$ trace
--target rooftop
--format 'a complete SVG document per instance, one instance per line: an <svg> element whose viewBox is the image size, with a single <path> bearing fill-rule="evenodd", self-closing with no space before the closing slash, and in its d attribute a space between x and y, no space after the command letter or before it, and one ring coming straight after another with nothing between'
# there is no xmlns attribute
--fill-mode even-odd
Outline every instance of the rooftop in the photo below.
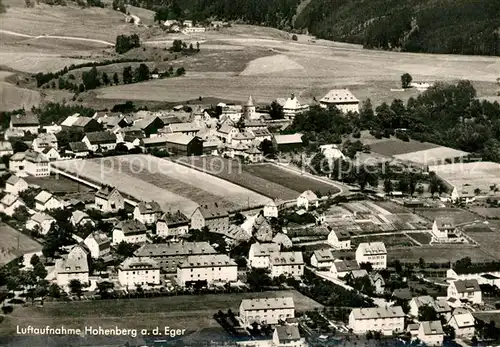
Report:
<svg viewBox="0 0 500 347"><path fill-rule="evenodd" d="M286 252L272 253L270 256L270 264L274 266L293 265L303 265L304 263L302 252Z"/></svg>
<svg viewBox="0 0 500 347"><path fill-rule="evenodd" d="M385 246L383 242L371 242L367 243L360 243L357 249L361 249L363 253L363 255L372 255L383 254L387 254L387 251Z"/></svg>
<svg viewBox="0 0 500 347"><path fill-rule="evenodd" d="M279 135L274 135L275 140L278 145L294 144L303 143L302 138L303 134L299 133L295 133L297 134Z"/></svg>
<svg viewBox="0 0 500 347"><path fill-rule="evenodd" d="M154 202L156 201L146 202L142 201L137 204L138 211L142 214L149 214L162 213L162 210L159 204L160 203Z"/></svg>
<svg viewBox="0 0 500 347"><path fill-rule="evenodd" d="M12 116L11 118L11 122L14 127L19 126L39 126L39 122L38 118L35 114L31 113L29 113L25 115L20 115L20 114Z"/></svg>
<svg viewBox="0 0 500 347"><path fill-rule="evenodd" d="M148 257L129 257L122 262L119 267L119 270L126 270L147 269L151 270L155 269L159 269L160 267L156 261Z"/></svg>
<svg viewBox="0 0 500 347"><path fill-rule="evenodd" d="M91 144L114 143L115 143L117 138L115 134L111 132L107 131L100 131L98 132L92 132L88 133L85 135Z"/></svg>
<svg viewBox="0 0 500 347"><path fill-rule="evenodd" d="M287 325L283 326L276 326L275 329L278 339L280 344L285 344L300 340L301 338L298 326L294 325Z"/></svg>
<svg viewBox="0 0 500 347"><path fill-rule="evenodd" d="M393 307L384 307L362 308L352 308L351 314L357 319L370 319L391 318L395 318L404 317L405 315L401 307L399 306L395 306Z"/></svg>
<svg viewBox="0 0 500 347"><path fill-rule="evenodd" d="M475 279L470 279L466 280L458 280L453 282L456 288L459 293L465 293L472 292L481 291L478 281Z"/></svg>
<svg viewBox="0 0 500 347"><path fill-rule="evenodd" d="M421 321L421 326L425 335L442 335L444 334L442 326L440 321L423 321L422 323Z"/></svg>
<svg viewBox="0 0 500 347"><path fill-rule="evenodd" d="M123 221L119 223L115 226L115 229L119 229L123 231L124 236L130 235L134 235L143 234L147 232L147 229L145 225L139 221L134 219L135 220L131 220Z"/></svg>
<svg viewBox="0 0 500 347"><path fill-rule="evenodd" d="M359 99L358 99L351 93L349 89L331 89L320 101L320 102L325 103L330 103L337 104L348 103L359 102Z"/></svg>
<svg viewBox="0 0 500 347"><path fill-rule="evenodd" d="M213 247L207 242L182 242L180 243L174 243L152 244L146 244L139 248L135 253L136 256L142 257L146 256L157 257L184 256L194 255L209 254L215 254L217 253Z"/></svg>
<svg viewBox="0 0 500 347"><path fill-rule="evenodd" d="M181 268L197 268L210 267L233 266L237 266L236 262L228 256L224 254L214 254L210 255L194 255L188 256L186 260L182 263L178 265Z"/></svg>
<svg viewBox="0 0 500 347"><path fill-rule="evenodd" d="M279 309L288 308L295 309L294 301L292 297L278 297L276 298L263 298L247 299L243 299L240 306L245 310L254 310L275 309Z"/></svg>
<svg viewBox="0 0 500 347"><path fill-rule="evenodd" d="M254 256L268 256L274 253L280 252L280 245L276 243L258 243L258 242L251 245L251 248L253 251Z"/></svg>

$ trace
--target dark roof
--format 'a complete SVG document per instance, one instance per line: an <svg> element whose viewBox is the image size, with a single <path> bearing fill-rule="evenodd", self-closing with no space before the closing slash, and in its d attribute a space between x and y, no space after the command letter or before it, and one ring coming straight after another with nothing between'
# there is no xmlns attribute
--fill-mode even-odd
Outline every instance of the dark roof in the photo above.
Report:
<svg viewBox="0 0 500 347"><path fill-rule="evenodd" d="M465 267L455 267L454 265L453 270L458 274L475 274L492 272L496 272L500 271L500 263L492 262L490 263L480 264L476 264Z"/></svg>
<svg viewBox="0 0 500 347"><path fill-rule="evenodd" d="M115 189L114 187L108 186L103 186L100 190L96 192L95 196L104 199L108 200L111 194Z"/></svg>
<svg viewBox="0 0 500 347"><path fill-rule="evenodd" d="M74 152L88 152L89 150L86 145L86 144L80 141L81 142L73 142L69 143L70 150Z"/></svg>
<svg viewBox="0 0 500 347"><path fill-rule="evenodd" d="M205 219L210 219L214 218L227 217L228 215L228 211L216 203L208 205L200 205L199 207L200 211Z"/></svg>
<svg viewBox="0 0 500 347"><path fill-rule="evenodd" d="M298 326L292 325L286 325L284 326L276 326L276 331L278 339L280 344L284 344L289 343L300 340L301 338Z"/></svg>
<svg viewBox="0 0 500 347"><path fill-rule="evenodd" d="M137 206L141 214L159 213L163 212L160 206L157 202L153 201L149 202L140 201Z"/></svg>
<svg viewBox="0 0 500 347"><path fill-rule="evenodd" d="M478 281L475 279L470 279L468 280L458 280L454 282L457 292L462 293L472 292L481 291Z"/></svg>
<svg viewBox="0 0 500 347"><path fill-rule="evenodd" d="M160 219L160 221L162 221L166 223L169 227L172 227L180 225L189 224L189 220L182 212L178 211L174 213L168 212L164 214L163 215Z"/></svg>
<svg viewBox="0 0 500 347"><path fill-rule="evenodd" d="M137 129L124 129L124 140L127 142L132 142L136 139L142 139L146 137L146 136L143 130Z"/></svg>
<svg viewBox="0 0 500 347"><path fill-rule="evenodd" d="M11 121L13 126L38 126L39 122L38 118L35 114L29 113L30 114L22 115L16 115L11 117Z"/></svg>
<svg viewBox="0 0 500 347"><path fill-rule="evenodd" d="M409 300L413 297L409 288L402 288L400 289L395 289L393 293L393 297L404 300Z"/></svg>
<svg viewBox="0 0 500 347"><path fill-rule="evenodd" d="M123 231L124 235L135 235L142 234L146 233L147 229L145 225L139 221L137 220L126 220L128 221L123 221L119 223L115 226L115 229L120 229Z"/></svg>
<svg viewBox="0 0 500 347"><path fill-rule="evenodd" d="M114 133L107 131L101 131L99 132L95 132L87 133L86 136L91 144L114 143L116 142L116 136Z"/></svg>

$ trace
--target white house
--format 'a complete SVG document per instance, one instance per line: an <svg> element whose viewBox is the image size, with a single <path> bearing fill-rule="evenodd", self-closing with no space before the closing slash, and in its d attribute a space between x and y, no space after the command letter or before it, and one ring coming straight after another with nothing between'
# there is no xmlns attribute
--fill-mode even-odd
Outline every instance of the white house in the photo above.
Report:
<svg viewBox="0 0 500 347"><path fill-rule="evenodd" d="M83 285L87 285L89 282L89 270L88 263L87 259L82 257L80 258L65 258L57 259L55 265L56 281L57 285L67 290L69 285L72 280L79 280Z"/></svg>
<svg viewBox="0 0 500 347"><path fill-rule="evenodd" d="M124 209L124 198L117 189L109 186L103 186L95 195L95 205L97 209L103 212L110 212L114 213L120 211L118 210Z"/></svg>
<svg viewBox="0 0 500 347"><path fill-rule="evenodd" d="M118 223L113 229L112 235L113 235L112 245L117 245L123 241L130 243L144 243L148 241L147 234L147 229L144 224L137 220L126 220Z"/></svg>
<svg viewBox="0 0 500 347"><path fill-rule="evenodd" d="M156 224L156 232L158 236L165 237L175 237L187 234L189 229L190 220L180 211L174 212L168 212L162 215L158 220Z"/></svg>
<svg viewBox="0 0 500 347"><path fill-rule="evenodd" d="M279 210L278 209L278 205L276 201L272 200L271 200L264 206L263 211L263 213L264 217L271 218L277 218Z"/></svg>
<svg viewBox="0 0 500 347"><path fill-rule="evenodd" d="M47 147L40 151L40 153L43 155L50 161L60 160L61 159L61 155L60 154L55 148L51 147Z"/></svg>
<svg viewBox="0 0 500 347"><path fill-rule="evenodd" d="M270 264L270 255L274 253L280 253L280 245L273 243L258 243L258 242L251 245L249 252L249 256L248 257L250 266L256 268L268 268Z"/></svg>
<svg viewBox="0 0 500 347"><path fill-rule="evenodd" d="M330 272L333 277L339 278L343 278L353 271L356 271L360 269L358 262L354 260L341 260L339 259L334 261L330 269Z"/></svg>
<svg viewBox="0 0 500 347"><path fill-rule="evenodd" d="M412 298L409 303L410 309L409 313L414 317L418 317L420 307L428 306L433 307L438 315L442 315L448 320L451 316L452 309L445 298L437 298L435 299L428 295L420 296Z"/></svg>
<svg viewBox="0 0 500 347"><path fill-rule="evenodd" d="M335 160L339 159L343 159L347 158L345 156L336 144L325 144L327 145L323 145L319 146L319 148L322 154L323 154L330 164Z"/></svg>
<svg viewBox="0 0 500 347"><path fill-rule="evenodd" d="M341 112L346 113L351 112L355 113L359 113L359 105L360 101L347 89L333 89L328 92L320 101L321 107L326 108L333 106L337 107Z"/></svg>
<svg viewBox="0 0 500 347"><path fill-rule="evenodd" d="M14 154L13 150L12 145L10 142L6 141L0 141L0 156L6 156Z"/></svg>
<svg viewBox="0 0 500 347"><path fill-rule="evenodd" d="M117 140L117 136L113 132L107 131L102 131L96 132L87 133L82 140L83 143L85 143L88 149L93 152L100 150L104 151L113 150L116 148Z"/></svg>
<svg viewBox="0 0 500 347"><path fill-rule="evenodd" d="M27 182L23 179L15 175L13 175L9 177L9 178L6 182L5 192L15 195L19 195L19 193L25 190L29 187Z"/></svg>
<svg viewBox="0 0 500 347"><path fill-rule="evenodd" d="M37 177L43 177L50 176L50 168L49 161L43 154L29 150L24 153L24 158L23 162L24 172L29 175Z"/></svg>
<svg viewBox="0 0 500 347"><path fill-rule="evenodd" d="M489 284L500 288L500 265L488 264L485 266L478 265L469 267L461 268L452 268L447 270L446 276L448 280L464 280L473 279L477 280L479 284Z"/></svg>
<svg viewBox="0 0 500 347"><path fill-rule="evenodd" d="M12 217L13 216L16 209L21 206L25 206L24 202L17 196L11 194L7 194L1 199L0 204L0 210L7 215Z"/></svg>
<svg viewBox="0 0 500 347"><path fill-rule="evenodd" d="M451 318L448 323L450 326L454 328L457 337L466 338L471 338L475 333L475 320L473 316L470 312L460 312L462 313L453 314Z"/></svg>
<svg viewBox="0 0 500 347"><path fill-rule="evenodd" d="M86 144L80 141L81 142L73 142L69 143L69 149L65 150L74 156L76 158L84 158L88 156L89 154L89 150Z"/></svg>
<svg viewBox="0 0 500 347"><path fill-rule="evenodd" d="M419 328L417 338L427 346L443 346L444 332L441 323L438 319L437 321L425 321L421 322Z"/></svg>
<svg viewBox="0 0 500 347"><path fill-rule="evenodd" d="M51 133L41 133L33 140L32 144L33 150L37 152L42 152L45 148L49 148L49 147L53 148L58 149L58 142L56 137L55 134Z"/></svg>
<svg viewBox="0 0 500 347"><path fill-rule="evenodd" d="M339 230L333 230L329 233L327 241L333 248L338 249L350 249L351 247L351 237L349 233L350 232Z"/></svg>
<svg viewBox="0 0 500 347"><path fill-rule="evenodd" d="M141 201L135 206L133 214L134 218L144 224L148 225L156 223L158 219L161 215L163 213L161 208L159 204L155 201L147 202Z"/></svg>
<svg viewBox="0 0 500 347"><path fill-rule="evenodd" d="M217 254L215 255L198 255L188 256L186 260L178 265L177 272L177 283L182 287L198 281L204 282L208 285L217 284L224 284L237 281L237 265L235 261L223 254Z"/></svg>
<svg viewBox="0 0 500 347"><path fill-rule="evenodd" d="M35 213L26 223L26 228L30 230L34 230L37 229L40 234L45 235L48 233L52 225L55 221L56 220L52 217L44 213Z"/></svg>
<svg viewBox="0 0 500 347"><path fill-rule="evenodd" d="M46 191L41 191L40 193L35 196L35 209L39 211L58 209L62 208L63 206L62 202L58 200L55 196L50 193Z"/></svg>
<svg viewBox="0 0 500 347"><path fill-rule="evenodd" d="M435 219L433 223L431 233L435 241L440 242L447 242L449 233L454 233L456 228L452 218L447 218L441 217Z"/></svg>
<svg viewBox="0 0 500 347"><path fill-rule="evenodd" d="M379 331L384 335L392 335L393 332L400 332L404 331L404 319L405 315L401 306L395 306L391 307L356 308L353 308L349 316L349 328L352 329L355 334L364 334L369 331Z"/></svg>
<svg viewBox="0 0 500 347"><path fill-rule="evenodd" d="M302 105L294 94L290 94L292 95L286 100L282 106L283 108L283 113L286 118L294 118L297 114L308 111L309 109L309 105L303 104Z"/></svg>
<svg viewBox="0 0 500 347"><path fill-rule="evenodd" d="M99 231L94 231L85 238L84 243L88 248L90 252L91 258L96 259L101 258L109 254L110 252L111 239L105 234Z"/></svg>
<svg viewBox="0 0 500 347"><path fill-rule="evenodd" d="M356 251L356 260L359 264L364 263L368 263L372 264L373 269L377 270L381 270L387 268L387 253L386 248L383 242L372 242L370 243L360 243Z"/></svg>
<svg viewBox="0 0 500 347"><path fill-rule="evenodd" d="M305 190L297 199L297 207L300 208L304 208L307 210L311 207L318 207L318 198L316 194L310 190Z"/></svg>
<svg viewBox="0 0 500 347"><path fill-rule="evenodd" d="M273 346L280 347L304 347L308 346L304 338L301 337L298 326L296 325L280 325L275 327L273 334Z"/></svg>
<svg viewBox="0 0 500 347"><path fill-rule="evenodd" d="M139 286L145 288L158 285L160 284L160 267L157 262L150 258L146 257L129 257L122 262L118 268L118 278L120 285L126 288L133 289Z"/></svg>
<svg viewBox="0 0 500 347"><path fill-rule="evenodd" d="M474 304L482 304L482 293L478 281L474 279L469 280L457 280L450 283L447 290L447 298L454 298L458 300L466 301L470 302Z"/></svg>
<svg viewBox="0 0 500 347"><path fill-rule="evenodd" d="M250 326L253 322L271 324L278 324L279 321L285 321L288 319L295 317L295 305L292 297L278 297L274 298L265 298L243 299L240 305L239 316L244 326Z"/></svg>
<svg viewBox="0 0 500 347"><path fill-rule="evenodd" d="M19 153L14 153L9 159L9 170L14 173L20 175L26 175L25 170L25 153L23 152L17 152Z"/></svg>
<svg viewBox="0 0 500 347"><path fill-rule="evenodd" d="M26 114L20 114L12 116L10 120L9 129L22 131L23 134L28 132L31 134L37 134L40 127L40 124L37 116L31 112Z"/></svg>
<svg viewBox="0 0 500 347"><path fill-rule="evenodd" d="M300 278L304 273L304 262L302 252L280 252L278 253L272 253L269 258L270 264L270 275L272 278L279 277L282 275L289 277Z"/></svg>
<svg viewBox="0 0 500 347"><path fill-rule="evenodd" d="M332 266L334 262L335 258L333 254L331 249L320 249L314 251L310 261L312 266L318 269L325 269L329 270Z"/></svg>
<svg viewBox="0 0 500 347"><path fill-rule="evenodd" d="M95 224L88 214L82 211L78 210L74 211L73 210L70 220L73 226L83 226L87 224L94 226Z"/></svg>

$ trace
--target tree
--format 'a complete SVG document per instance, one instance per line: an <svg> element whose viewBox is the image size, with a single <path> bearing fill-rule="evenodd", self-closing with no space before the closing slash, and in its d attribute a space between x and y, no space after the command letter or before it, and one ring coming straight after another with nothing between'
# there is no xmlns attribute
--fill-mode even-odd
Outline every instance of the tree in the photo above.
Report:
<svg viewBox="0 0 500 347"><path fill-rule="evenodd" d="M122 79L124 84L129 84L133 82L132 66L128 66L124 68L123 73L123 77Z"/></svg>
<svg viewBox="0 0 500 347"><path fill-rule="evenodd" d="M283 106L278 103L277 101L273 101L270 106L270 111L269 113L271 118L274 119L283 119L284 117Z"/></svg>
<svg viewBox="0 0 500 347"><path fill-rule="evenodd" d="M113 75L113 82L116 86L117 85L119 84L119 79L118 74L116 71Z"/></svg>
<svg viewBox="0 0 500 347"><path fill-rule="evenodd" d="M176 76L181 76L185 74L186 72L184 67L179 67L178 69L177 67L176 73L175 71Z"/></svg>
<svg viewBox="0 0 500 347"><path fill-rule="evenodd" d="M110 80L106 72L103 72L102 77L103 83L104 85L108 85L110 84Z"/></svg>
<svg viewBox="0 0 500 347"><path fill-rule="evenodd" d="M125 242L126 241L123 241L119 243L116 249L116 253L124 257L131 257L133 256L135 251L137 250L138 246L134 244Z"/></svg>
<svg viewBox="0 0 500 347"><path fill-rule="evenodd" d="M141 45L139 37L137 34L133 34L129 36L125 35L119 35L116 39L115 50L118 54L122 54L134 48L140 47Z"/></svg>
<svg viewBox="0 0 500 347"><path fill-rule="evenodd" d="M168 20L169 19L169 15L170 13L168 8L162 8L155 12L154 21L156 21L159 23L162 21Z"/></svg>
<svg viewBox="0 0 500 347"><path fill-rule="evenodd" d="M267 287L272 286L272 280L269 275L270 275L269 269L257 268L252 268L247 274L247 284L254 290L263 290Z"/></svg>
<svg viewBox="0 0 500 347"><path fill-rule="evenodd" d="M401 76L401 84L403 89L409 88L412 81L412 76L408 73L406 73Z"/></svg>
<svg viewBox="0 0 500 347"><path fill-rule="evenodd" d="M298 38L296 34L293 34L292 37L293 42L294 41L298 41Z"/></svg>
<svg viewBox="0 0 500 347"><path fill-rule="evenodd" d="M21 141L15 141L12 145L13 151L15 153L28 151L29 147L25 142Z"/></svg>
<svg viewBox="0 0 500 347"><path fill-rule="evenodd" d="M52 283L49 287L48 295L54 298L58 298L61 296L61 292L60 288L56 283Z"/></svg>
<svg viewBox="0 0 500 347"><path fill-rule="evenodd" d="M35 265L33 271L37 278L40 279L44 279L47 277L48 273L44 265L40 262Z"/></svg>
<svg viewBox="0 0 500 347"><path fill-rule="evenodd" d="M28 220L30 215L26 207L27 206L21 205L17 207L16 207L13 215L14 219L21 223L25 224L27 220Z"/></svg>
<svg viewBox="0 0 500 347"><path fill-rule="evenodd" d="M33 254L33 255L30 260L30 264L33 266L34 266L39 263L40 263L40 259L38 255L37 254Z"/></svg>
<svg viewBox="0 0 500 347"><path fill-rule="evenodd" d="M65 81L63 77L59 77L58 82L58 88L61 89L65 89L67 87Z"/></svg>
<svg viewBox="0 0 500 347"><path fill-rule="evenodd" d="M77 295L79 298L82 294L83 290L83 286L79 279L72 279L69 283L69 287L72 294Z"/></svg>
<svg viewBox="0 0 500 347"><path fill-rule="evenodd" d="M170 51L175 52L181 52L182 50L182 44L183 44L182 40L174 40L170 49Z"/></svg>
<svg viewBox="0 0 500 347"><path fill-rule="evenodd" d="M393 186L392 181L390 178L386 178L384 181L384 192L387 194L391 194L393 190Z"/></svg>
<svg viewBox="0 0 500 347"><path fill-rule="evenodd" d="M104 282L97 283L98 294L102 297L100 298L106 298L110 297L110 293L112 292L114 288L114 284L112 282L106 281L102 281Z"/></svg>
<svg viewBox="0 0 500 347"><path fill-rule="evenodd" d="M422 322L423 321L433 321L438 320L438 315L436 311L433 306L427 305L425 305L418 308L418 320Z"/></svg>
<svg viewBox="0 0 500 347"><path fill-rule="evenodd" d="M199 53L200 49L200 44L197 40L196 45L196 49Z"/></svg>
<svg viewBox="0 0 500 347"><path fill-rule="evenodd" d="M481 193L481 189L480 188L476 188L475 190L474 188L474 194L476 195L480 195Z"/></svg>
<svg viewBox="0 0 500 347"><path fill-rule="evenodd" d="M136 82L140 82L144 81L149 80L150 76L150 72L149 68L146 64L142 63L141 63L139 67L135 70L135 78Z"/></svg>

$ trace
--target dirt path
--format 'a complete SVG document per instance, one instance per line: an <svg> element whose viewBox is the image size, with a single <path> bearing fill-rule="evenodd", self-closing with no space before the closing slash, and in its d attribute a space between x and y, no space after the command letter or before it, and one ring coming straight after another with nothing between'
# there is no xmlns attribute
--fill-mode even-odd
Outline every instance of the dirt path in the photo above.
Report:
<svg viewBox="0 0 500 347"><path fill-rule="evenodd" d="M58 39L69 40L83 41L104 44L102 45L114 46L114 44L110 42L102 40L92 39L80 37L65 36L53 35L44 35L36 36L24 34L7 30L0 29L0 34L4 34L8 35L17 36L25 38L37 39L46 38Z"/></svg>

